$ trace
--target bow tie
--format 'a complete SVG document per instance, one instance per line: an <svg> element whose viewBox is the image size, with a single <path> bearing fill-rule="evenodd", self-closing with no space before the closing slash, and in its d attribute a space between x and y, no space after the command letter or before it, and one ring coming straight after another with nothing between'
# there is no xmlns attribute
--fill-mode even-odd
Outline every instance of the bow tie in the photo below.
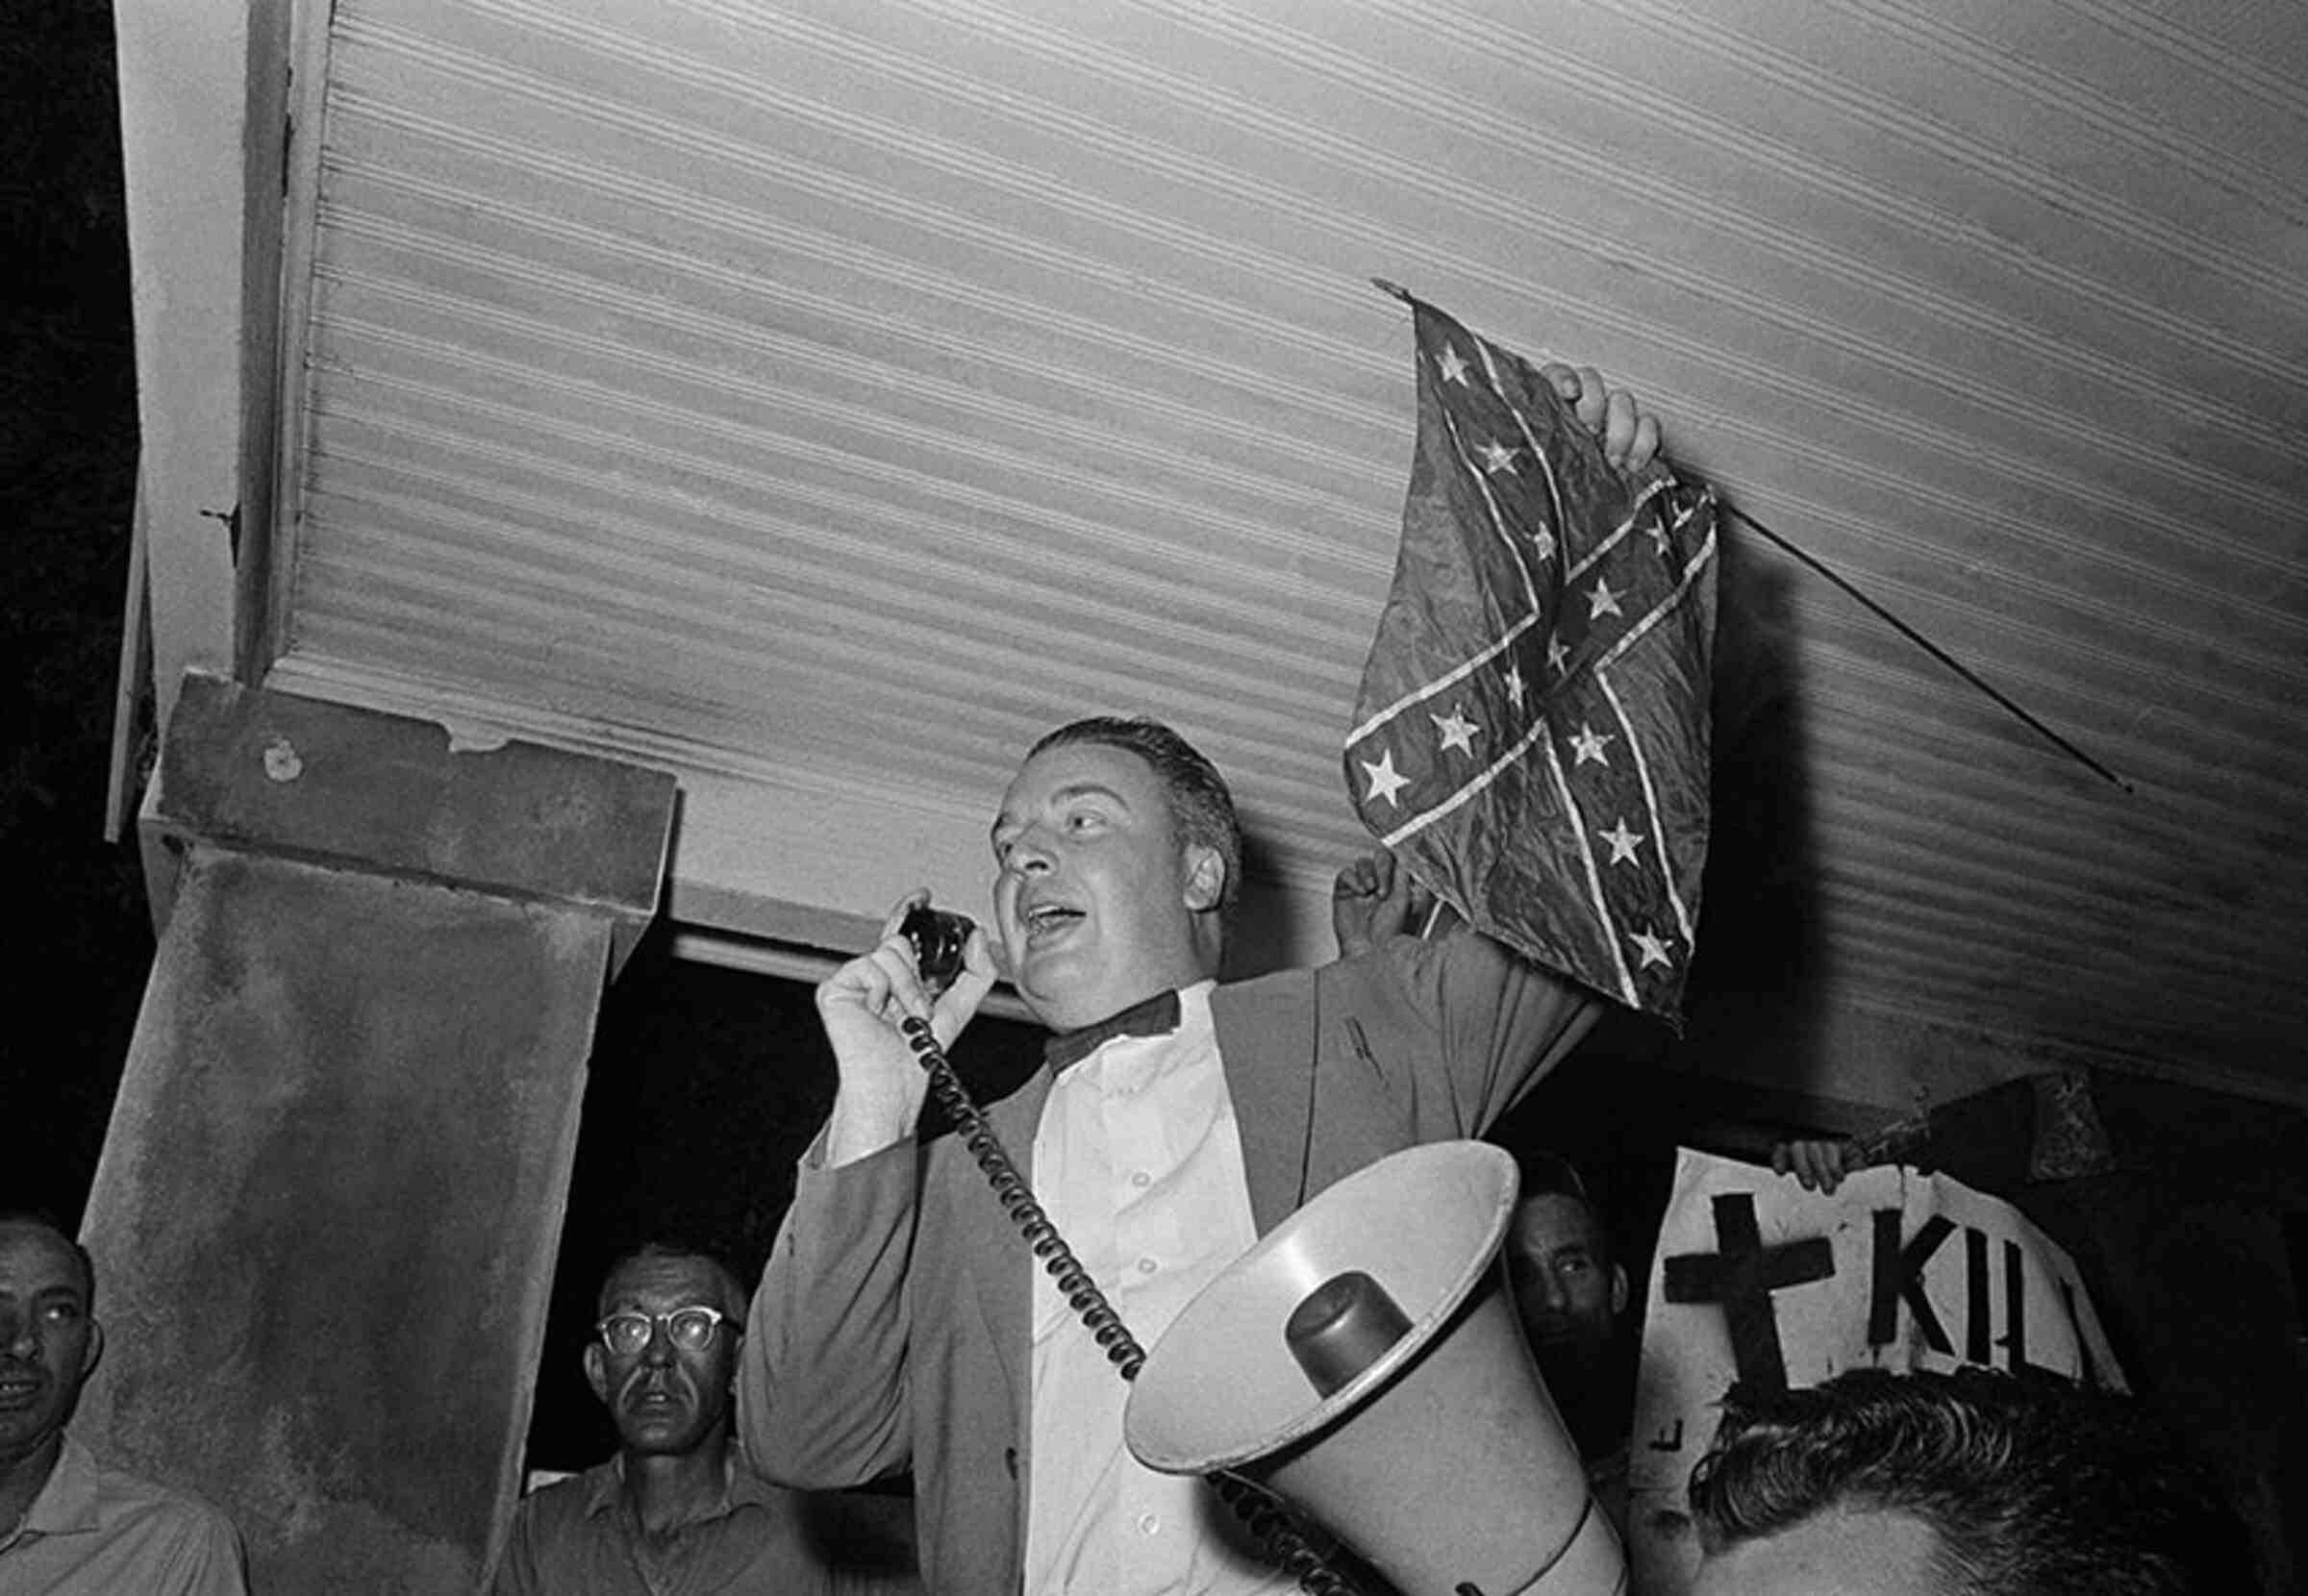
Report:
<svg viewBox="0 0 2308 1596"><path fill-rule="evenodd" d="M1049 1036L1044 1043L1044 1060L1055 1074L1088 1057L1106 1041L1120 1036L1157 1036L1170 1035L1181 1023L1181 1005L1177 990L1167 990L1091 1025Z"/></svg>

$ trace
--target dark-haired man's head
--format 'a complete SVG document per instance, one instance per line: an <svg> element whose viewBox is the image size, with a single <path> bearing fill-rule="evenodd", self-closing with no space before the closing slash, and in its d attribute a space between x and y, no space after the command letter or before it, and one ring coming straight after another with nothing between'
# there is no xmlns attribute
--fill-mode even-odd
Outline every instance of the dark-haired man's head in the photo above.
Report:
<svg viewBox="0 0 2308 1596"><path fill-rule="evenodd" d="M1715 1443L1692 1476L1689 1497L1704 1552L1693 1596L2209 1596L2256 1590L2248 1532L2206 1474L2186 1460L2169 1433L2124 1396L1980 1370L1902 1375L1863 1369L1813 1387L1764 1397L1733 1391Z"/></svg>
<svg viewBox="0 0 2308 1596"><path fill-rule="evenodd" d="M610 1411L624 1452L631 1455L681 1456L727 1443L732 1382L744 1323L745 1296L733 1272L710 1255L654 1243L622 1257L607 1272L598 1298L595 1334L584 1351L585 1371L591 1387Z"/></svg>
<svg viewBox="0 0 2308 1596"><path fill-rule="evenodd" d="M1628 1302L1628 1279L1615 1256L1607 1230L1573 1168L1552 1155L1535 1154L1522 1159L1522 1187L1504 1248L1518 1312L1549 1391L1586 1456L1594 1457L1618 1448L1625 1439L1628 1393L1624 1389L1621 1323Z"/></svg>
<svg viewBox="0 0 2308 1596"><path fill-rule="evenodd" d="M991 834L997 868L992 897L1008 975L1043 1023L1064 1031L1092 1023L1160 993L1215 976L1223 951L1223 910L1239 884L1242 838L1230 793L1215 766L1172 730L1152 720L1099 717L1065 725L1035 743L1004 796Z"/></svg>
<svg viewBox="0 0 2308 1596"><path fill-rule="evenodd" d="M35 1215L0 1215L0 1472L37 1459L58 1444L83 1384L102 1355L102 1330L93 1315L94 1266L87 1251L56 1226Z"/></svg>
<svg viewBox="0 0 2308 1596"><path fill-rule="evenodd" d="M1523 1183L1505 1248L1519 1314L1534 1349L1600 1347L1611 1339L1629 1298L1626 1273L1615 1258L1608 1232L1573 1170L1557 1158L1539 1156L1525 1159Z"/></svg>

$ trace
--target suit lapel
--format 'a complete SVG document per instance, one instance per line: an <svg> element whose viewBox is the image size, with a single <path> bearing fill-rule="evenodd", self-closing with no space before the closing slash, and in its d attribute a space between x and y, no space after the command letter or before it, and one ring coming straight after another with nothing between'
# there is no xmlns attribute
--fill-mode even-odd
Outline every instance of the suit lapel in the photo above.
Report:
<svg viewBox="0 0 2308 1596"><path fill-rule="evenodd" d="M1367 960L1342 960L1309 971L1289 972L1217 989L1213 1010L1228 1088L1236 1108L1254 1221L1260 1234L1267 1234L1313 1196L1389 1154L1420 1140L1416 1124L1416 1075L1400 1066L1391 1072L1384 1055L1386 1033L1374 1039L1364 1023L1369 1012ZM1407 1058L1411 1044L1395 1036L1394 1050Z"/></svg>
<svg viewBox="0 0 2308 1596"><path fill-rule="evenodd" d="M1308 1150L1310 1101L1308 1087L1317 1056L1320 972L1301 976L1305 989L1279 990L1284 977L1217 987L1211 1002L1221 1064L1236 1117L1254 1225L1263 1236L1298 1207L1300 1183Z"/></svg>
<svg viewBox="0 0 2308 1596"><path fill-rule="evenodd" d="M994 1352L1012 1395L1021 1436L1026 1434L1032 1327L1030 1255L1027 1245L968 1154L957 1141L955 1180L966 1183L971 1194L957 1209L967 1216L967 1234L961 1251L961 1271L968 1276ZM986 1110L987 1119L1020 1177L1031 1183L1033 1143L1052 1078L1041 1068L1015 1092Z"/></svg>

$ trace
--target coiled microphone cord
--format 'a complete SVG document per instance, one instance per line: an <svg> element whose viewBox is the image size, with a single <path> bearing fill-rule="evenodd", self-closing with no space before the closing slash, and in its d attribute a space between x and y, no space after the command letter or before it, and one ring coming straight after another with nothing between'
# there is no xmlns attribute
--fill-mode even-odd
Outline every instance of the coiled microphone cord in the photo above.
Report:
<svg viewBox="0 0 2308 1596"><path fill-rule="evenodd" d="M1052 1223L1002 1146L984 1112L971 1098L925 1020L908 1015L899 1027L929 1078L929 1087L991 1185L997 1201L1052 1277L1057 1290L1089 1329L1124 1382L1136 1380L1147 1354ZM1358 1596L1357 1589L1327 1563L1272 1491L1234 1472L1221 1471L1208 1476L1217 1495L1260 1540L1271 1560L1295 1578L1308 1596Z"/></svg>

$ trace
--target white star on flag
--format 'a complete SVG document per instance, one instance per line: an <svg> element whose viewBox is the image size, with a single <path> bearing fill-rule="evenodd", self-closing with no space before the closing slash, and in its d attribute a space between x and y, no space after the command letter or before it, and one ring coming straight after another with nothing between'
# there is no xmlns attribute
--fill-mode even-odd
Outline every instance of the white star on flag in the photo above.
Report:
<svg viewBox="0 0 2308 1596"><path fill-rule="evenodd" d="M1598 734L1587 723L1583 722L1579 731L1570 740L1575 753L1574 767L1591 761L1608 765L1609 761L1605 755L1605 745L1613 739L1613 734Z"/></svg>
<svg viewBox="0 0 2308 1596"><path fill-rule="evenodd" d="M1445 344L1437 363L1443 381L1458 383L1464 387L1467 383L1467 363L1454 347Z"/></svg>
<svg viewBox="0 0 2308 1596"><path fill-rule="evenodd" d="M1560 636L1549 636L1547 647L1547 662L1550 669L1559 674L1565 671L1568 653L1568 649Z"/></svg>
<svg viewBox="0 0 2308 1596"><path fill-rule="evenodd" d="M1647 967L1655 963L1671 967L1673 962L1666 939L1646 928L1634 934L1631 939L1640 950L1642 967Z"/></svg>
<svg viewBox="0 0 2308 1596"><path fill-rule="evenodd" d="M1481 449L1486 470L1489 474L1495 475L1502 471L1514 471L1515 450L1493 440L1483 445Z"/></svg>
<svg viewBox="0 0 2308 1596"><path fill-rule="evenodd" d="M1399 804L1396 795L1401 788L1409 785L1409 779L1396 772L1393 766L1392 749L1383 752L1377 762L1362 761L1362 766L1369 780L1369 787L1366 795L1367 801L1385 800L1391 807Z"/></svg>
<svg viewBox="0 0 2308 1596"><path fill-rule="evenodd" d="M1590 621L1607 613L1614 616L1620 616L1622 611L1617 596L1613 594L1606 579L1598 579L1595 586L1589 593L1590 609Z"/></svg>
<svg viewBox="0 0 2308 1596"><path fill-rule="evenodd" d="M1504 676L1505 689L1512 704L1518 711L1523 706L1526 688L1518 666L1510 666Z"/></svg>
<svg viewBox="0 0 2308 1596"><path fill-rule="evenodd" d="M1634 861L1637 850L1645 838L1645 834L1634 832L1621 817L1615 821L1614 829L1601 831L1596 834L1611 846L1612 854L1610 863L1614 865Z"/></svg>
<svg viewBox="0 0 2308 1596"><path fill-rule="evenodd" d="M1472 737L1480 729L1476 724L1467 719L1459 707L1454 706L1448 717L1430 715L1441 736L1441 745L1445 750L1454 749L1472 757Z"/></svg>

